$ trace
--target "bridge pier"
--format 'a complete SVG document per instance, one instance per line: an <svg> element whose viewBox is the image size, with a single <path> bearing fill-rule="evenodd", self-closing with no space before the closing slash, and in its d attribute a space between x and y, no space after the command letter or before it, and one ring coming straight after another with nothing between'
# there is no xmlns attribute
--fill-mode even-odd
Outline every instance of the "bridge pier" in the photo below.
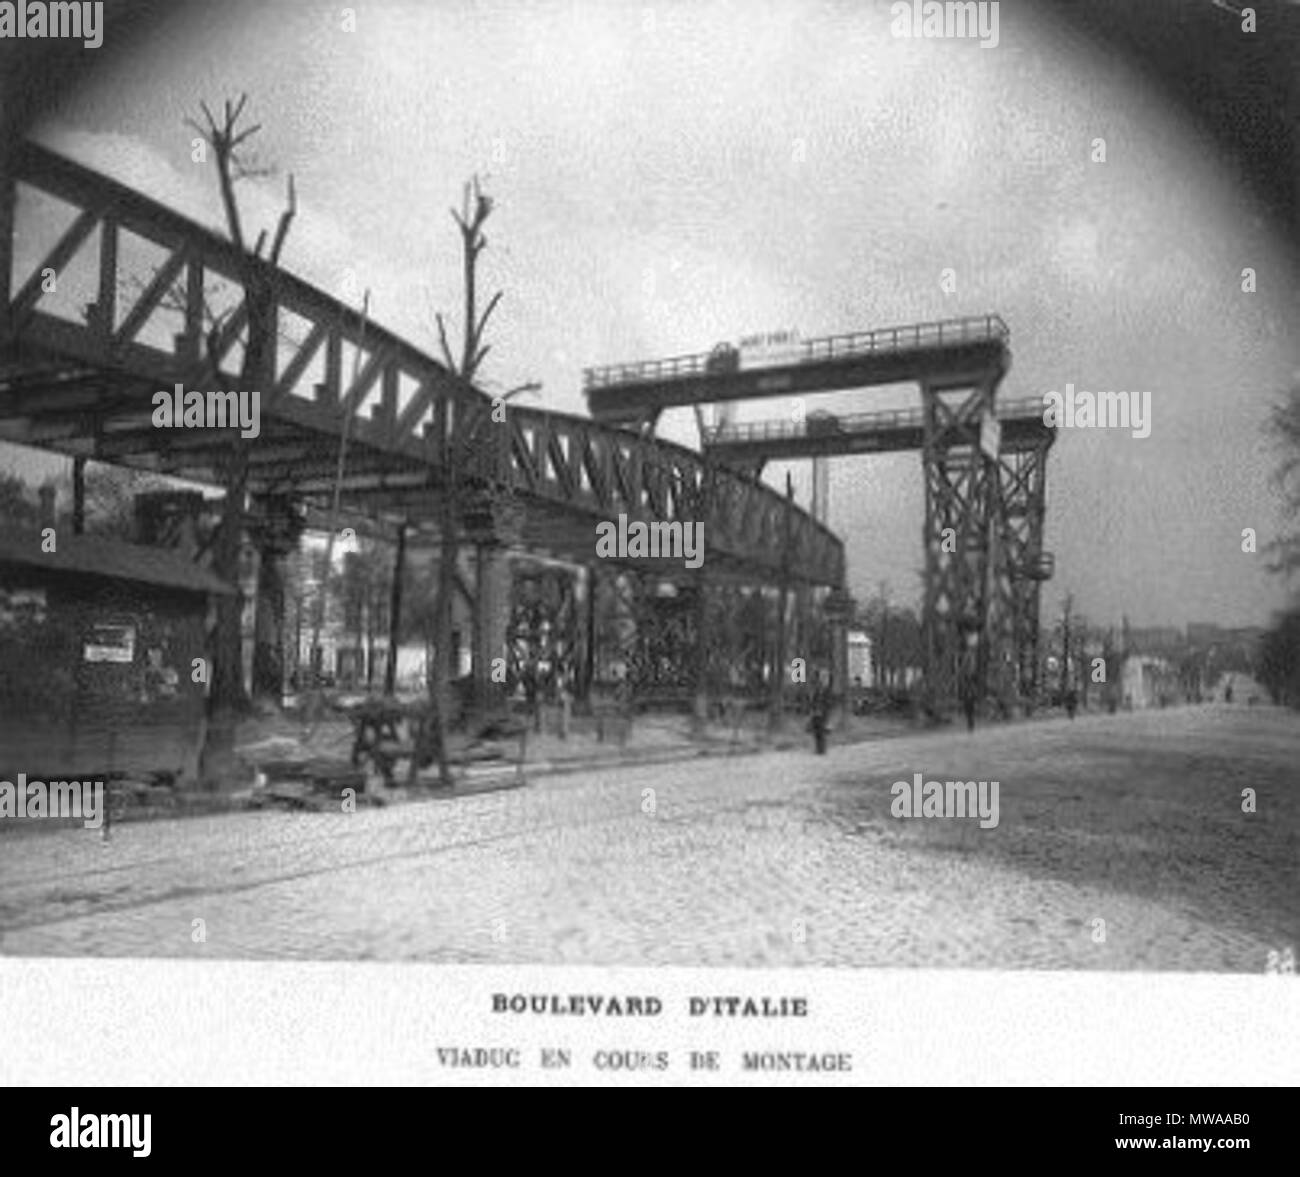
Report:
<svg viewBox="0 0 1300 1177"><path fill-rule="evenodd" d="M635 567L620 567L593 574L588 609L590 684L614 688L630 711L644 703L685 703L697 720L703 717L738 663L737 642L731 640L735 594L722 584L697 577L681 579L652 574ZM760 654L763 626L759 625Z"/></svg>
<svg viewBox="0 0 1300 1177"><path fill-rule="evenodd" d="M1039 672L1040 604L1042 582L1052 574L1052 559L1043 549L1047 457L1054 439L1054 433L1050 432L1019 445L1004 446L999 459L999 480L1001 540L1005 557L996 586L1005 619L1007 648L1014 652L1011 660L1014 691L1023 705L1033 707L1040 691Z"/></svg>
<svg viewBox="0 0 1300 1177"><path fill-rule="evenodd" d="M526 558L516 562L512 581L508 627L501 640L510 666L508 678L512 686L522 680L539 706L553 690L557 697L561 688L577 698L585 674L586 642L584 631L589 620L584 570L568 566L529 566ZM543 676L529 680L540 669Z"/></svg>
<svg viewBox="0 0 1300 1177"><path fill-rule="evenodd" d="M924 379L921 384L924 425L922 456L926 490L926 509L923 533L926 558L926 581L922 623L927 703L936 712L948 711L954 702L971 694L977 701L986 695L990 662L997 666L1002 660L1002 635L989 625L990 578L999 540L997 459L981 449L981 427L995 415L995 397L1003 368L997 367L961 378L948 377L941 383Z"/></svg>
<svg viewBox="0 0 1300 1177"><path fill-rule="evenodd" d="M644 592L641 575L636 570L612 568L598 577L605 600L601 611L596 678L598 684L613 688L616 699L631 713L634 709L639 695L640 662L638 645L643 638L639 604Z"/></svg>
<svg viewBox="0 0 1300 1177"><path fill-rule="evenodd" d="M499 710L505 702L506 688L503 675L493 673L494 669L509 666L508 640L514 591L514 570L506 549L495 544L480 542L475 547L475 585L471 620L473 643L471 663L477 704L485 713Z"/></svg>

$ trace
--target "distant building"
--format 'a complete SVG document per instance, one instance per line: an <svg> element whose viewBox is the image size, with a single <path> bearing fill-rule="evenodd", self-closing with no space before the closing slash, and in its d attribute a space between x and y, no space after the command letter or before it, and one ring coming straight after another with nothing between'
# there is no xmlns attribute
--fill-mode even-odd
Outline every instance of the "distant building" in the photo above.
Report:
<svg viewBox="0 0 1300 1177"><path fill-rule="evenodd" d="M847 673L849 685L867 687L874 685L874 666L872 652L873 643L869 635L860 630L849 630L846 635L847 651Z"/></svg>
<svg viewBox="0 0 1300 1177"><path fill-rule="evenodd" d="M1124 659L1121 671L1121 696L1125 706L1140 709L1161 705L1162 701L1172 703L1179 699L1176 670L1163 658L1142 654L1133 654Z"/></svg>

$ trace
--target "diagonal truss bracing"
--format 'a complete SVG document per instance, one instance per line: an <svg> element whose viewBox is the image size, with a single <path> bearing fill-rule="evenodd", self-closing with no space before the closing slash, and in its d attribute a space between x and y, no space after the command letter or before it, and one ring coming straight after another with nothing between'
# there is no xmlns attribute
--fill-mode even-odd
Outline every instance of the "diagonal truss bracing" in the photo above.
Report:
<svg viewBox="0 0 1300 1177"><path fill-rule="evenodd" d="M737 471L712 472L694 451L579 417L511 406L504 424L490 413L491 401L414 346L288 272L269 274L277 341L273 386L260 390L263 435L250 443L251 492L317 495L329 485L339 433L347 429L351 496L409 494L402 507L414 510L448 478L447 458L459 445L488 453L493 473L543 520L567 520L574 553L590 556L597 522L624 514L635 520L703 522L707 555L750 575L770 578L780 571L779 537L789 530L792 577L815 584L842 584L845 554L838 538L772 489ZM228 241L147 197L32 143L7 158L0 180L0 434L13 440L207 480L229 440L197 434L184 438L151 428L152 396L179 383L188 388L235 387L250 314L238 279L250 263ZM19 259L20 220L34 199L61 204L72 214L52 246L35 257ZM41 278L46 269L58 275L61 303L77 306L76 314L60 313ZM143 273L131 273L125 254L145 247L153 260ZM227 292L226 305L213 307L213 290Z"/></svg>

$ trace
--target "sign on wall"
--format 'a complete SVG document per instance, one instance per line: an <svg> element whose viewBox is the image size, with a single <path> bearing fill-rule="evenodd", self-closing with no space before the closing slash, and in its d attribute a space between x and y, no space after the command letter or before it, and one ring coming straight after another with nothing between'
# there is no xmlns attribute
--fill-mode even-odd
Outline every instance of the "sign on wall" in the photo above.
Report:
<svg viewBox="0 0 1300 1177"><path fill-rule="evenodd" d="M134 626L98 623L91 626L91 635L84 646L84 661L95 663L123 663L128 664L134 662L136 631Z"/></svg>
<svg viewBox="0 0 1300 1177"><path fill-rule="evenodd" d="M742 369L794 363L802 357L802 343L797 329L785 329L747 336L739 340L739 365Z"/></svg>

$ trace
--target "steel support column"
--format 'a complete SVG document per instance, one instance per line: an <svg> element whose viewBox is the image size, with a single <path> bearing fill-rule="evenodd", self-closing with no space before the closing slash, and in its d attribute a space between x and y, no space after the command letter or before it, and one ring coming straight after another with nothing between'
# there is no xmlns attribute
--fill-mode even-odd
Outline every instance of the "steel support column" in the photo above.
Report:
<svg viewBox="0 0 1300 1177"><path fill-rule="evenodd" d="M1006 556L996 588L1009 621L1009 642L1012 652L1014 691L1023 705L1033 705L1039 692L1039 632L1041 585L1051 575L1051 560L1043 551L1047 457L1055 435L1046 426L1041 437L1002 452L999 459L1000 520L1003 549Z"/></svg>
<svg viewBox="0 0 1300 1177"><path fill-rule="evenodd" d="M964 387L937 387L926 381L921 386L925 424L922 454L926 488L926 511L923 534L926 558L926 587L922 621L927 701L935 711L946 711L967 691L982 699L994 636L988 632L988 576L998 497L997 465L980 450L980 428L985 416L994 414L999 371L979 375ZM979 635L972 650L968 641L970 634Z"/></svg>

